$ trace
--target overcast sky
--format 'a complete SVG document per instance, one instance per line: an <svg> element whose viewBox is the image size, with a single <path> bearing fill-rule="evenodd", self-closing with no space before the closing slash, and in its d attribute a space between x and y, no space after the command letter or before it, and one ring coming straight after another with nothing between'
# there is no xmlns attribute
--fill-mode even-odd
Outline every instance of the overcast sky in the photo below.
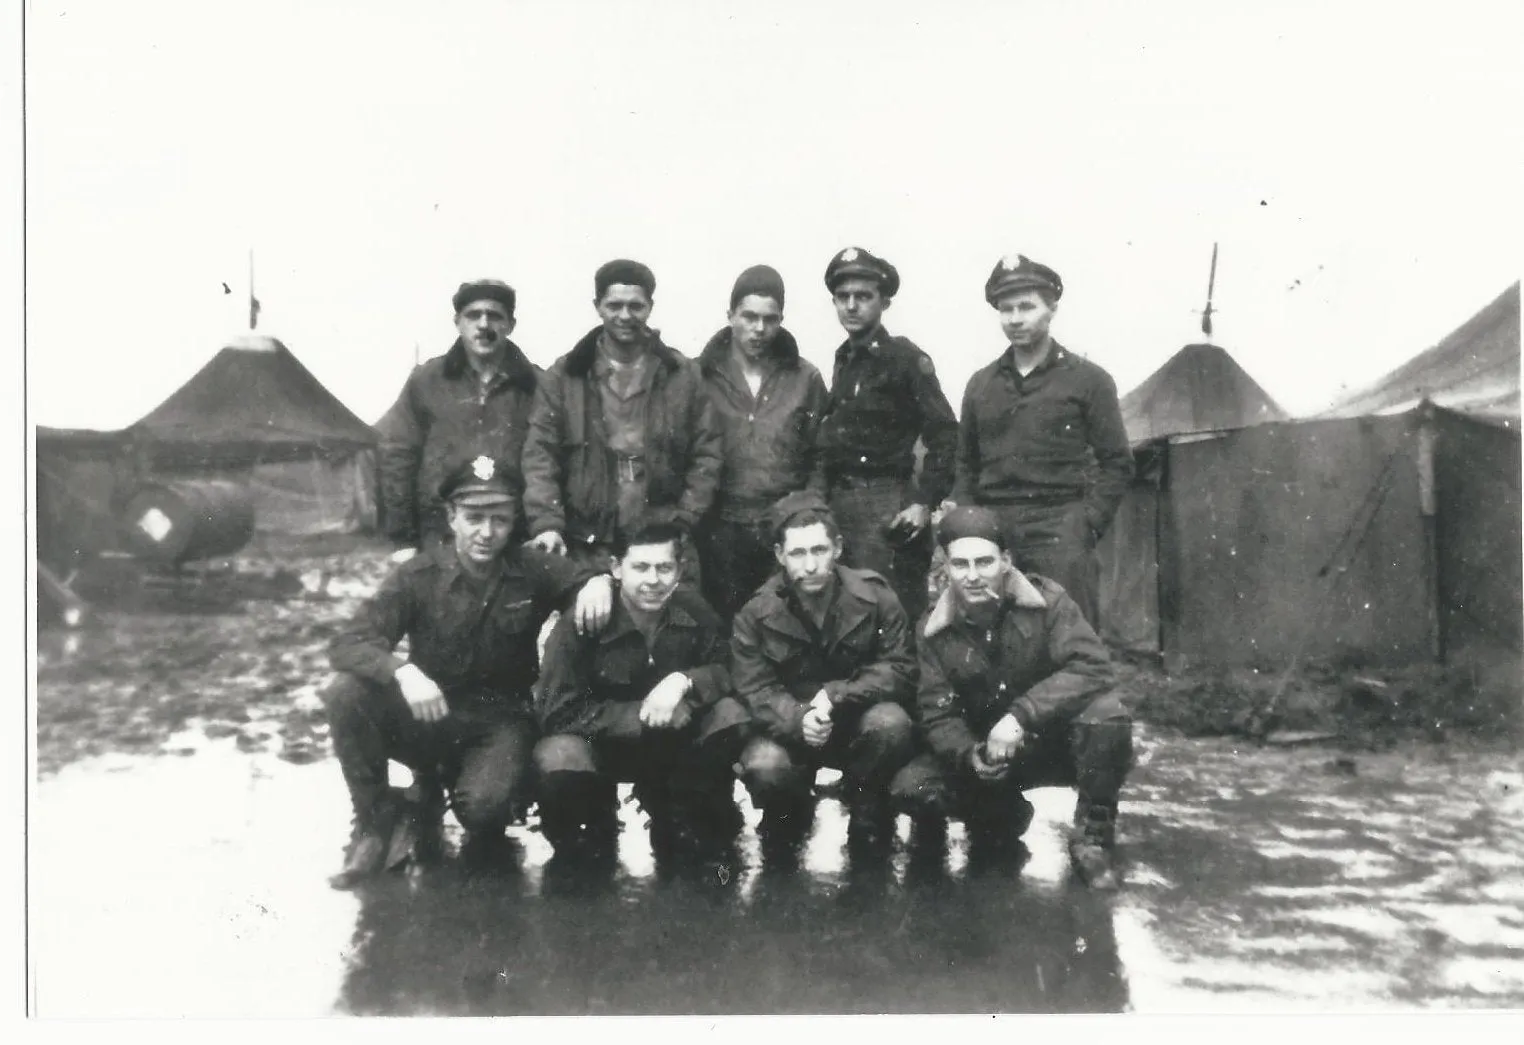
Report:
<svg viewBox="0 0 1524 1045"><path fill-rule="evenodd" d="M448 299L461 279L495 275L520 291L518 343L547 365L592 325L592 270L615 255L647 261L659 279L653 324L690 355L723 323L730 282L747 264L772 263L787 281L786 323L823 369L842 336L821 280L831 254L853 244L893 260L904 280L886 324L931 352L955 407L968 375L1004 347L982 284L1000 256L1019 250L1058 269L1068 288L1053 330L1061 341L1109 369L1125 393L1198 333L1212 241L1220 241L1217 338L1287 409L1309 413L1440 339L1519 276L1521 216L1520 7L1516 2L916 3L528 2L32 0L27 20L28 345L33 416L41 424L104 428L128 425L168 395L246 324L246 250L255 249L262 331L278 336L360 417L373 421L396 395L415 354L439 355L454 337Z"/></svg>

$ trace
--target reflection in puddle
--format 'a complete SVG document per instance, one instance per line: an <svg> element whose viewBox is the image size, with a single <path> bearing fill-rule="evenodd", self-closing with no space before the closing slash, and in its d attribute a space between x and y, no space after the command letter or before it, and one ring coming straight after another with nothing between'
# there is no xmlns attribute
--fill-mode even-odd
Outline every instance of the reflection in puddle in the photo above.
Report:
<svg viewBox="0 0 1524 1045"><path fill-rule="evenodd" d="M300 767L189 728L168 738L161 757L111 755L72 764L39 785L31 826L31 922L36 1010L43 1016L586 1013L1210 1010L1524 1004L1524 834L1507 766L1372 762L1370 778L1318 773L1318 753L1251 752L1192 741L1141 769L1120 822L1128 884L1115 898L1095 896L1071 884L1063 832L1074 807L1072 791L1038 790L1025 861L994 866L972 859L961 824L952 823L942 859L912 867L909 825L902 818L893 859L876 867L853 866L845 851L845 817L837 799L823 798L796 874L761 867L749 803L737 862L725 875L676 874L653 859L640 807L625 802L618 865L601 873L558 862L535 829L515 826L513 865L473 871L452 860L416 874L386 876L351 894L326 888L348 831L348 803L331 760Z"/></svg>

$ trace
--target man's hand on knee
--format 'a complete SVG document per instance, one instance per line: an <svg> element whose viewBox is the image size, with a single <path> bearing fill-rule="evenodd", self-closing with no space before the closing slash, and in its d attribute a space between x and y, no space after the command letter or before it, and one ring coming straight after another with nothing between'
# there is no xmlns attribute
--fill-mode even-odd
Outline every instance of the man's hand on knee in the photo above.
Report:
<svg viewBox="0 0 1524 1045"><path fill-rule="evenodd" d="M444 719L449 713L448 705L438 685L413 664L407 664L397 670L395 677L403 696L416 720L423 722L434 722Z"/></svg>
<svg viewBox="0 0 1524 1045"><path fill-rule="evenodd" d="M692 680L680 672L673 672L661 680L643 700L640 710L640 722L648 728L681 728L689 719L687 705L683 703L683 699L692 686Z"/></svg>

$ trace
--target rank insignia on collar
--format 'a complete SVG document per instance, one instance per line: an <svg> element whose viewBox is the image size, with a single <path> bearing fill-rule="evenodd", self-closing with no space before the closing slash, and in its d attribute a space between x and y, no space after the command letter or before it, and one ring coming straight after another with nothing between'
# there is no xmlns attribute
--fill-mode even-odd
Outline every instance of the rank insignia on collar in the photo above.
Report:
<svg viewBox="0 0 1524 1045"><path fill-rule="evenodd" d="M473 473L478 480L489 481L493 479L495 474L495 463L492 458L484 455L474 459L471 466Z"/></svg>
<svg viewBox="0 0 1524 1045"><path fill-rule="evenodd" d="M859 253L856 248L848 248L841 253L839 260L850 263L858 259Z"/></svg>
<svg viewBox="0 0 1524 1045"><path fill-rule="evenodd" d="M1023 264L1025 260L1024 256L1019 253L1013 253L1005 256L1002 260L1001 265L1005 270L1012 271L1018 268Z"/></svg>

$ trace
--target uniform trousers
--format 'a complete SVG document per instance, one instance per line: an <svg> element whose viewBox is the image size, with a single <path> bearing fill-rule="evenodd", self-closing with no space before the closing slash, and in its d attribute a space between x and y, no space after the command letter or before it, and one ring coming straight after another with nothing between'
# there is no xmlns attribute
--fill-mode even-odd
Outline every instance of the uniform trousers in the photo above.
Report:
<svg viewBox="0 0 1524 1045"><path fill-rule="evenodd" d="M527 703L492 694L474 693L447 694L448 716L430 724L415 719L397 684L382 684L347 673L339 673L322 694L334 747L359 822L369 825L388 812L388 760L395 760L430 779L439 779L449 791L456 818L468 832L501 830L528 799L532 751L538 732Z"/></svg>

